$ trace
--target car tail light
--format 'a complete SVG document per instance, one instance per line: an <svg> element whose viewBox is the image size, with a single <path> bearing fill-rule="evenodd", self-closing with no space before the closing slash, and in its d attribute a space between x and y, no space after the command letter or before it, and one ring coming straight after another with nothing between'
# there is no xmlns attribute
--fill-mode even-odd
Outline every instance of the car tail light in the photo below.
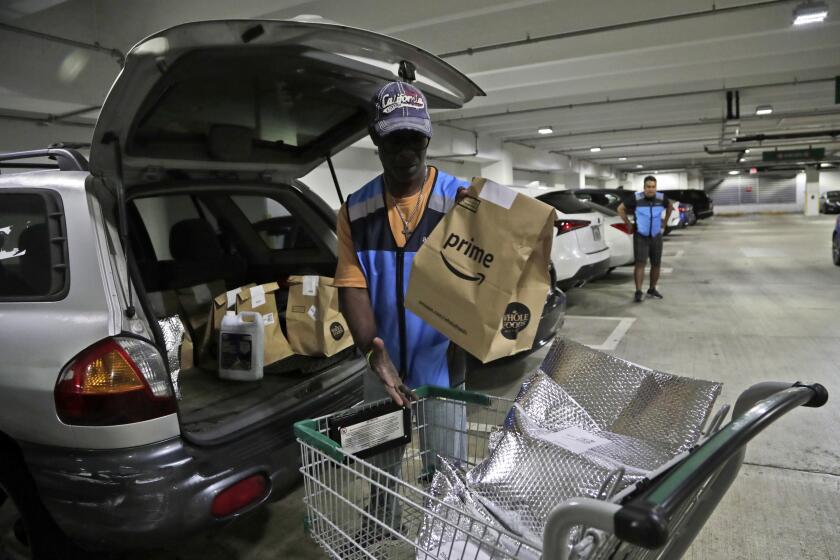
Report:
<svg viewBox="0 0 840 560"><path fill-rule="evenodd" d="M612 227L624 233L629 235L631 234L630 230L628 226L622 222L618 223L610 224Z"/></svg>
<svg viewBox="0 0 840 560"><path fill-rule="evenodd" d="M555 220L554 224L558 231L557 235L560 235L578 229L588 226L591 222L587 220Z"/></svg>
<svg viewBox="0 0 840 560"><path fill-rule="evenodd" d="M264 496L268 485L266 477L261 474L257 474L244 479L223 490L214 498L211 511L215 517L226 517L242 509L255 502Z"/></svg>
<svg viewBox="0 0 840 560"><path fill-rule="evenodd" d="M679 211L680 213L684 213L686 210L685 208L681 207L679 207Z"/></svg>
<svg viewBox="0 0 840 560"><path fill-rule="evenodd" d="M66 366L60 375L54 392L57 414L65 424L95 426L116 425L138 422L174 413L177 408L165 365L159 351L149 343L134 338L109 338L85 350Z"/></svg>

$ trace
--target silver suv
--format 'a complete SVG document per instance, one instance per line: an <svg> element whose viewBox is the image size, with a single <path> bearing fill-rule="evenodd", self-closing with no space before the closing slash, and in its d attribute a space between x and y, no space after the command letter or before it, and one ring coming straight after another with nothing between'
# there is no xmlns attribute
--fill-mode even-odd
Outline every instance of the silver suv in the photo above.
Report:
<svg viewBox="0 0 840 560"><path fill-rule="evenodd" d="M240 383L223 380L203 366L181 370L176 397L159 320L178 313L195 342L203 337L211 298L244 284L280 281L292 274L334 275L336 253L335 212L297 179L366 134L366 104L383 81L414 78L434 108L458 107L482 91L466 77L433 55L393 38L309 18L304 21L220 21L185 24L151 36L132 49L102 108L91 143L90 163L71 149L51 149L0 156L0 164L29 157L51 157L59 169L0 175L0 502L21 514L15 532L35 558L61 557L76 549L119 549L160 545L229 521L282 494L297 480L298 456L291 429L293 421L345 408L360 399L362 361L353 348L328 359L296 357L267 368L262 382ZM280 289L277 307L285 308Z"/></svg>

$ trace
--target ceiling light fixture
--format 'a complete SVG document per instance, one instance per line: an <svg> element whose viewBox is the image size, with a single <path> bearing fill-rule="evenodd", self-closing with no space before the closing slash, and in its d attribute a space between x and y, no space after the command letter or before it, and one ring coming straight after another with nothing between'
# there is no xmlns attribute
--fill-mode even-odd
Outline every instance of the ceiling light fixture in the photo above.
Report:
<svg viewBox="0 0 840 560"><path fill-rule="evenodd" d="M745 155L746 154L749 154L751 151L752 150L748 148L744 150Z"/></svg>
<svg viewBox="0 0 840 560"><path fill-rule="evenodd" d="M641 168L645 167L641 164L637 164L636 167L637 168L641 169Z"/></svg>
<svg viewBox="0 0 840 560"><path fill-rule="evenodd" d="M793 13L794 18L793 25L804 25L823 22L828 14L828 7L823 1L808 1L800 4L796 7Z"/></svg>
<svg viewBox="0 0 840 560"><path fill-rule="evenodd" d="M739 171L737 170L731 170L727 173L730 175L738 175L739 173Z"/></svg>
<svg viewBox="0 0 840 560"><path fill-rule="evenodd" d="M827 168L832 166L832 164L823 162L823 163L820 164L820 167Z"/></svg>
<svg viewBox="0 0 840 560"><path fill-rule="evenodd" d="M741 159L740 157L738 161L741 162L745 162L746 160L746 158L742 157Z"/></svg>
<svg viewBox="0 0 840 560"><path fill-rule="evenodd" d="M768 105L760 105L756 107L756 109L755 114L759 116L772 114L773 110L772 106Z"/></svg>
<svg viewBox="0 0 840 560"><path fill-rule="evenodd" d="M619 161L625 161L628 159L625 157L619 157Z"/></svg>
<svg viewBox="0 0 840 560"><path fill-rule="evenodd" d="M551 134L554 132L552 127L542 127L538 129L538 133L544 135Z"/></svg>
<svg viewBox="0 0 840 560"><path fill-rule="evenodd" d="M590 150L590 152L599 152L601 151L601 147L591 147Z"/></svg>

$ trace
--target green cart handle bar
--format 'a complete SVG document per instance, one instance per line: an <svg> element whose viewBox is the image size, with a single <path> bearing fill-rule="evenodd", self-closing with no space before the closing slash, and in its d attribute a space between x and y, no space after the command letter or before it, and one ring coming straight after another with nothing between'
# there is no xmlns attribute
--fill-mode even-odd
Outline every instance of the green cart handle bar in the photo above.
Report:
<svg viewBox="0 0 840 560"><path fill-rule="evenodd" d="M819 407L825 404L828 398L828 391L820 384L807 385L798 382L784 388L758 402L743 414L733 420L692 451L686 458L664 473L627 502L615 513L614 520L615 535L622 540L647 549L658 549L666 543L669 535L668 520L672 518L681 505L698 491L702 484L741 450L747 443L768 426L789 411L800 406Z"/></svg>
<svg viewBox="0 0 840 560"><path fill-rule="evenodd" d="M294 433L297 438L322 452L339 462L343 460L346 455L338 443L319 431L317 427L317 420L301 420L294 424ZM489 407L491 403L491 397L482 393L442 387L430 386L422 386L415 390L415 394L420 398L442 398Z"/></svg>

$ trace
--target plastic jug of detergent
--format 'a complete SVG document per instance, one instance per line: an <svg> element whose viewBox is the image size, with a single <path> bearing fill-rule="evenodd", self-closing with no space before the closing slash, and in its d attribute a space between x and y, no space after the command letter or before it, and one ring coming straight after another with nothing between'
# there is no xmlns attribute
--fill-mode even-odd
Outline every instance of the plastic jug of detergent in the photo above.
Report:
<svg viewBox="0 0 840 560"><path fill-rule="evenodd" d="M237 314L232 311L228 311L222 320L219 333L219 377L223 379L245 381L260 380L263 376L264 356L263 352L264 340L264 328L262 314L255 312L244 312Z"/></svg>

